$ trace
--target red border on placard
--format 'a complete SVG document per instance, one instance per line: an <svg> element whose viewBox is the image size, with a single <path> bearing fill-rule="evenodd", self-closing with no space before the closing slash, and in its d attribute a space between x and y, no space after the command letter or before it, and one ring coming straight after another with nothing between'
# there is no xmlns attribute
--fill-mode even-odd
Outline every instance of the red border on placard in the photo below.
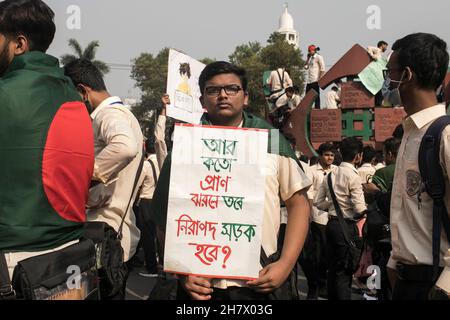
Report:
<svg viewBox="0 0 450 320"><path fill-rule="evenodd" d="M204 277L213 279L217 279L222 280L222 279L235 280L245 280L252 281L258 279L258 278L243 277L233 276L224 276L200 274L186 273L180 272L176 272L164 269L164 270L165 273L169 273L181 275L193 276L200 277Z"/></svg>
<svg viewBox="0 0 450 320"><path fill-rule="evenodd" d="M231 127L225 126L218 126L194 124L176 123L175 127L176 126L185 127L199 127L217 129L221 129L236 130L251 131L262 132L266 132L270 131L268 129L248 128Z"/></svg>

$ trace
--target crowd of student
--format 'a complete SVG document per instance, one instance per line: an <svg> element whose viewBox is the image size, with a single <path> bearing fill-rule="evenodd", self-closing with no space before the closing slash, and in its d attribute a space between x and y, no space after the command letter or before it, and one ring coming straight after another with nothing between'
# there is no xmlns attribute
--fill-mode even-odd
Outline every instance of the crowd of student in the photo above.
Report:
<svg viewBox="0 0 450 320"><path fill-rule="evenodd" d="M165 107L158 119L154 139L144 140L139 123L120 98L110 95L99 70L89 61L81 59L60 68L58 59L46 54L55 34L54 13L42 0L7 0L0 3L0 148L2 156L0 167L0 299L49 299L57 297L78 298L124 299L128 275L127 264L142 246L145 253L145 262L148 274L162 273L158 266L163 256L170 179L171 157L165 142ZM438 104L436 90L446 75L449 60L446 43L434 35L421 33L407 36L395 42L386 73L388 97L400 99L408 116L403 123L404 133L401 141L394 137L386 141L384 147L385 168L374 169L376 153L356 138L346 138L339 145L325 144L319 148L319 162L312 166L300 162L288 140L282 135L269 136L264 206L262 250L265 256L258 279L251 281L207 278L189 275L177 277L176 297L180 299L209 300L258 300L295 298L297 290L287 287L299 261L308 279L309 298L313 299L326 290L329 299L351 299L352 278L359 265L364 235L375 232L369 222L374 217L390 217L390 225L384 237L366 237L366 250L372 250L371 258L382 270L381 298L408 299L444 298L448 298L450 287L449 205L450 131L444 105ZM267 122L245 111L248 101L246 71L227 62L215 62L206 66L199 79L202 106L206 111L201 120L202 125L266 129L273 128ZM82 285L73 289L67 281L67 268L74 265L79 269ZM426 160L419 159L419 150L428 151ZM332 165L339 151L342 163ZM171 103L167 95L162 100L164 107ZM277 152L269 147L276 144Z"/></svg>

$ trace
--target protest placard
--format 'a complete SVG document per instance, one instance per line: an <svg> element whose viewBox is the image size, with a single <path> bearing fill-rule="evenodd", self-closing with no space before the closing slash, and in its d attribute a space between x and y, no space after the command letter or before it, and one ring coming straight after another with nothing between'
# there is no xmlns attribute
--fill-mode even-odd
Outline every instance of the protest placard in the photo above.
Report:
<svg viewBox="0 0 450 320"><path fill-rule="evenodd" d="M164 268L166 272L217 278L238 279L256 279L260 270L260 259L264 205L264 194L266 170L268 135L268 130L186 125L177 125L175 130L166 231Z"/></svg>
<svg viewBox="0 0 450 320"><path fill-rule="evenodd" d="M203 109L199 99L201 95L198 83L199 77L205 66L204 64L186 55L175 50L171 49L169 52L167 85L167 92L170 96L171 104L167 109L167 115L175 119L194 124L198 124L203 113Z"/></svg>
<svg viewBox="0 0 450 320"><path fill-rule="evenodd" d="M360 80L368 91L375 95L381 90L384 82L383 72L386 68L387 64L387 60L383 57L382 57L376 61L371 62L358 76Z"/></svg>

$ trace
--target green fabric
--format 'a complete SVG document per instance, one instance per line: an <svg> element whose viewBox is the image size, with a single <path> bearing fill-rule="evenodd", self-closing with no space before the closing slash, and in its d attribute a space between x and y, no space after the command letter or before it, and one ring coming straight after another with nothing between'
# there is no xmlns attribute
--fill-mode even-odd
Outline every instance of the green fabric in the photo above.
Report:
<svg viewBox="0 0 450 320"><path fill-rule="evenodd" d="M243 128L267 129L269 130L268 153L272 154L276 154L297 160L296 155L285 137L264 120L246 112L243 112L244 119ZM171 161L171 154L169 154L166 159L160 173L159 179L153 197L153 209L152 212L156 213L153 217L154 222L163 230L165 230L166 223L169 192ZM201 120L201 125L211 125L211 123L208 119L205 113Z"/></svg>
<svg viewBox="0 0 450 320"><path fill-rule="evenodd" d="M68 221L59 216L50 205L44 191L42 180L42 159L48 131L51 123L60 106L69 101L81 101L70 80L65 77L57 59L53 57L40 52L31 52L15 58L4 77L0 81L0 181L0 250L9 251L38 251L50 249L81 237L83 224Z"/></svg>
<svg viewBox="0 0 450 320"><path fill-rule="evenodd" d="M381 191L386 192L391 191L394 178L395 170L395 163L384 168L377 170L372 178L372 181Z"/></svg>

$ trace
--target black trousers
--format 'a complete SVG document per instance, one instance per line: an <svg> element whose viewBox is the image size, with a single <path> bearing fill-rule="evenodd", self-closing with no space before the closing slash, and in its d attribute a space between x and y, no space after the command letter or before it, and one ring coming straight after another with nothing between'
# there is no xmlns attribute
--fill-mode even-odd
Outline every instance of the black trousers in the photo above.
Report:
<svg viewBox="0 0 450 320"><path fill-rule="evenodd" d="M390 243L383 243L377 242L371 245L373 248L372 254L372 258L373 264L380 267L381 277L381 288L377 290L377 294L378 300L392 300L392 290L387 274L387 264L389 260L392 247Z"/></svg>
<svg viewBox="0 0 450 320"><path fill-rule="evenodd" d="M157 245L156 228L154 224L150 218L151 216L151 199L141 199L139 206L135 211L136 221L137 226L141 232L141 236L138 247L142 246L144 251L144 257L147 271L151 273L157 273Z"/></svg>
<svg viewBox="0 0 450 320"><path fill-rule="evenodd" d="M326 287L327 277L327 264L326 229L326 225L322 225L314 222L312 222L310 227L311 229L312 238L314 243L314 254L315 256L313 260L314 265L313 272L314 281L318 287Z"/></svg>
<svg viewBox="0 0 450 320"><path fill-rule="evenodd" d="M320 97L320 88L318 82L313 82L315 83L311 83L307 84L306 90L306 94L309 90L313 89L319 94L315 100L315 109L320 109L321 102Z"/></svg>
<svg viewBox="0 0 450 320"><path fill-rule="evenodd" d="M433 281L432 266L405 266L402 270L398 264L397 268L398 276L392 296L392 300L429 300L429 295L430 291L434 286L436 281ZM443 268L439 268L439 274L442 272Z"/></svg>
<svg viewBox="0 0 450 320"><path fill-rule="evenodd" d="M398 279L396 283L395 287L393 291L392 300L428 300L428 296L430 291L434 286L434 282L430 281L411 281L402 279Z"/></svg>
<svg viewBox="0 0 450 320"><path fill-rule="evenodd" d="M327 283L328 289L328 300L351 300L351 296L352 274L345 270L345 263L349 248L345 240L341 227L337 218L333 218L331 217L326 227L327 254L328 270L328 279ZM355 238L358 232L356 222L346 221L348 231L350 238Z"/></svg>
<svg viewBox="0 0 450 320"><path fill-rule="evenodd" d="M302 269L305 276L307 280L308 288L308 296L313 298L317 298L317 287L318 289L317 274L315 268L316 264L314 260L316 256L315 253L315 248L313 236L311 231L311 227L310 227L301 253L298 259L298 263Z"/></svg>

